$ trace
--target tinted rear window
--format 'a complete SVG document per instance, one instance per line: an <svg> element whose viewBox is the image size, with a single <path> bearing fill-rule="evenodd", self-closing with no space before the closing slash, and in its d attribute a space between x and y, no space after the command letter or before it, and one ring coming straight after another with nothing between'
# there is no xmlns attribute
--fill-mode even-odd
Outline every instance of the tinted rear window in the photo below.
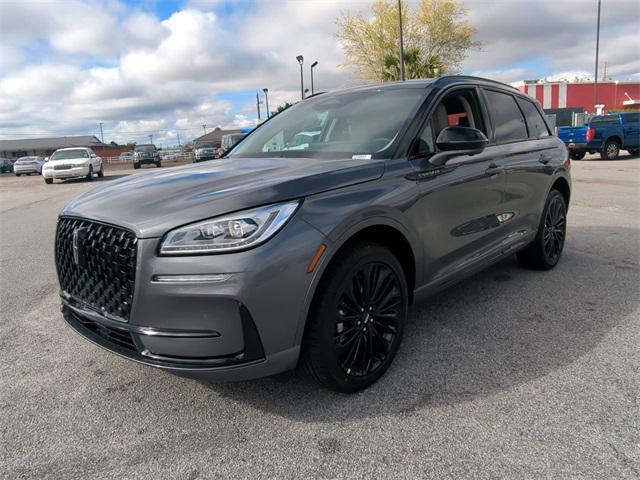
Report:
<svg viewBox="0 0 640 480"><path fill-rule="evenodd" d="M525 117L529 133L529 138L541 138L551 136L543 118L539 111L533 103L524 99L518 98L517 101Z"/></svg>
<svg viewBox="0 0 640 480"><path fill-rule="evenodd" d="M620 120L618 116L604 116L600 117L593 117L590 122L591 125L616 125L620 123Z"/></svg>
<svg viewBox="0 0 640 480"><path fill-rule="evenodd" d="M488 107L493 123L495 138L498 143L520 140L528 138L527 130L525 120L517 104L515 99L512 95L491 90L484 90L487 98Z"/></svg>

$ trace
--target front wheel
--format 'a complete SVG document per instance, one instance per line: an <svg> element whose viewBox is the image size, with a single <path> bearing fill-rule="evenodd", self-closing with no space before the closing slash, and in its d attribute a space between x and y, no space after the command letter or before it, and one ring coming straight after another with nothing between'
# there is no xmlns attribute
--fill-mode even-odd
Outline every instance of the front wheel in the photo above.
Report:
<svg viewBox="0 0 640 480"><path fill-rule="evenodd" d="M570 159L573 160L581 160L585 157L586 153L587 152L581 151L571 151L570 154Z"/></svg>
<svg viewBox="0 0 640 480"><path fill-rule="evenodd" d="M634 149L628 149L628 153L632 156L638 156L640 152L640 149L636 149L638 148Z"/></svg>
<svg viewBox="0 0 640 480"><path fill-rule="evenodd" d="M16 178L17 177L21 176L21 174L19 173L15 173Z"/></svg>
<svg viewBox="0 0 640 480"><path fill-rule="evenodd" d="M88 173L87 175L86 178L87 181L92 181L93 179L93 168L90 164Z"/></svg>
<svg viewBox="0 0 640 480"><path fill-rule="evenodd" d="M323 386L340 392L351 393L364 389L379 379L392 363L399 347L408 310L408 288L402 267L396 257L388 249L373 243L358 243L340 255L325 273L317 289L318 294L313 302L303 343L301 365L312 378Z"/></svg>
<svg viewBox="0 0 640 480"><path fill-rule="evenodd" d="M538 270L548 270L554 267L558 262L562 253L566 235L566 216L567 210L566 203L562 194L556 190L552 190L548 197L538 230L538 232L532 243L525 249L517 253L517 257L520 264L525 267Z"/></svg>
<svg viewBox="0 0 640 480"><path fill-rule="evenodd" d="M159 168L161 168L161 163L160 161L156 163L156 167Z"/></svg>
<svg viewBox="0 0 640 480"><path fill-rule="evenodd" d="M104 167L102 164L100 170L98 173L98 178L103 178L104 176Z"/></svg>
<svg viewBox="0 0 640 480"><path fill-rule="evenodd" d="M615 160L619 155L620 150L620 146L617 141L613 140L608 140L605 144L601 152L601 159L606 160Z"/></svg>
<svg viewBox="0 0 640 480"><path fill-rule="evenodd" d="M48 184L52 184L53 182L53 178L44 178L45 183Z"/></svg>

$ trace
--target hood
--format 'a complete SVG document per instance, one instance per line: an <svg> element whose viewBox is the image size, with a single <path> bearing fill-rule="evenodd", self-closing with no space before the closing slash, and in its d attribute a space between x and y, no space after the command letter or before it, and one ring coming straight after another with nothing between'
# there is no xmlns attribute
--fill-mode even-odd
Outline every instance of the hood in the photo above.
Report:
<svg viewBox="0 0 640 480"><path fill-rule="evenodd" d="M344 160L273 158L252 158L248 159L226 159L163 169L157 172L137 174L109 182L74 199L63 210L62 214L79 216L122 226L132 230L141 238L162 236L169 230L179 226L236 211L286 200L300 198L317 193L379 178L384 170L384 160Z"/></svg>
<svg viewBox="0 0 640 480"><path fill-rule="evenodd" d="M81 163L86 163L90 161L92 159L88 158L76 158L72 159L59 159L51 160L51 159L44 163L47 165L56 165L71 164L73 165Z"/></svg>

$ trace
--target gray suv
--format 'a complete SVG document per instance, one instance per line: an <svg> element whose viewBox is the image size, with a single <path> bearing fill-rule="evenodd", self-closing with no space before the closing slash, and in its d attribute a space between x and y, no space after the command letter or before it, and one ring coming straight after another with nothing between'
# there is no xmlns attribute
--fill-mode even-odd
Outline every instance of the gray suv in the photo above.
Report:
<svg viewBox="0 0 640 480"><path fill-rule="evenodd" d="M343 392L355 392L373 383L388 369L399 347L410 305L514 253L523 266L548 271L559 261L564 244L571 183L567 148L550 132L538 103L507 85L472 77L454 76L440 79L369 86L313 96L274 116L254 130L228 156L215 164L195 164L114 180L69 202L59 217L55 250L64 318L73 329L100 346L129 359L188 377L225 380L256 378L299 367L321 384Z"/></svg>

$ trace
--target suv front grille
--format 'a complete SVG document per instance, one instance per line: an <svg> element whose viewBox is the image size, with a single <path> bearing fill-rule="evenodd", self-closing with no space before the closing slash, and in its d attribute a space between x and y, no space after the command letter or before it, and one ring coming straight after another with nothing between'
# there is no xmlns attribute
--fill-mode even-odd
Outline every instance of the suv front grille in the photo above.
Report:
<svg viewBox="0 0 640 480"><path fill-rule="evenodd" d="M70 217L59 217L56 238L56 263L60 285L64 295L73 301L109 317L124 321L128 321L133 298L136 272L137 239L133 233L124 229L96 222Z"/></svg>

